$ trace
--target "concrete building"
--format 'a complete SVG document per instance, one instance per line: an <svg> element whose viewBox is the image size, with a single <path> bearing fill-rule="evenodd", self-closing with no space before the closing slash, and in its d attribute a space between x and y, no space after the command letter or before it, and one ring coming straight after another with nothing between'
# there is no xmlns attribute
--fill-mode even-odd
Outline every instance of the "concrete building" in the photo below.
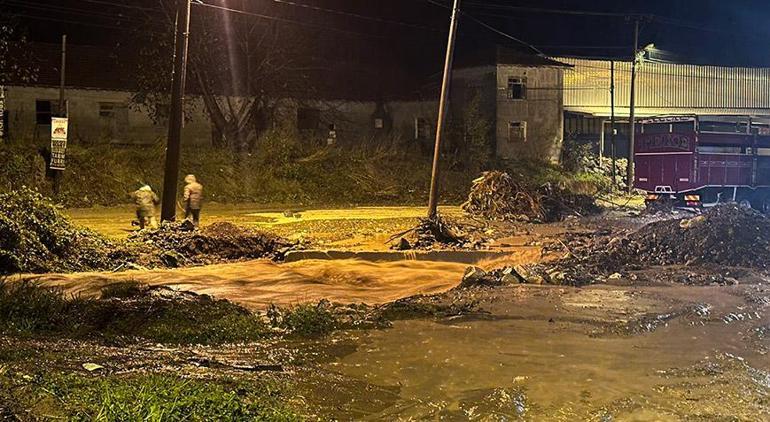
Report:
<svg viewBox="0 0 770 422"><path fill-rule="evenodd" d="M465 109L474 99L478 100L479 114L491 124L489 136L498 157L509 159L527 157L559 160L563 131L563 74L569 65L537 55L493 47L484 49L464 49L471 53L457 56L451 89L451 113L455 122L461 120ZM427 154L431 154L437 116L439 80L409 81L409 75L387 77L385 69L367 69L347 63L348 76L335 78L332 84L310 98L294 98L280 101L276 108L280 123L294 125L310 141L348 144L386 137L414 143ZM165 122L154 122L145 111L132 104L136 83L130 74L100 48L73 45L68 47L68 61L65 96L70 120L69 141L78 144L101 144L132 145L153 144L166 138L167 130ZM46 143L50 138L50 118L58 115L59 79L59 45L39 44L35 46L41 61L40 70L36 83L30 85L12 84L2 88L5 98L5 139L17 142ZM209 118L201 97L189 92L186 100L188 106L182 137L183 143L205 145L214 143L222 137Z"/></svg>
<svg viewBox="0 0 770 422"><path fill-rule="evenodd" d="M497 156L504 159L523 158L541 158L557 162L560 156L563 136L563 74L570 66L555 60L536 55L497 47L491 55L482 53L475 57L468 58L461 62L454 74L452 101L454 109L469 103L473 95L478 95L484 115L492 116Z"/></svg>

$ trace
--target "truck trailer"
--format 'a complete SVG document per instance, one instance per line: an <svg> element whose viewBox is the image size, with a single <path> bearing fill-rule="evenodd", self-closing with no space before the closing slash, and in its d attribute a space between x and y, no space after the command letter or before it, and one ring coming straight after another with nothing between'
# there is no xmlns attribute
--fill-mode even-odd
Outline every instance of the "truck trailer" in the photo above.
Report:
<svg viewBox="0 0 770 422"><path fill-rule="evenodd" d="M770 213L770 119L742 116L663 116L638 120L634 152L635 174L634 187L646 191L646 203L651 206L662 204L678 207L699 208L712 206L719 203L734 202Z"/></svg>

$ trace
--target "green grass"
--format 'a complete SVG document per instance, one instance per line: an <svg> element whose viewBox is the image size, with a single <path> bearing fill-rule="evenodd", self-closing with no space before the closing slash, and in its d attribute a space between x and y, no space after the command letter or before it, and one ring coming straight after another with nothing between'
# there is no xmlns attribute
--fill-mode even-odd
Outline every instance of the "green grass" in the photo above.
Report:
<svg viewBox="0 0 770 422"><path fill-rule="evenodd" d="M295 421L303 419L283 402L282 386L271 380L245 381L232 379L200 380L161 374L98 377L69 374L46 374L34 377L18 378L11 381L17 393L23 390L26 394L16 400L34 402L36 406L29 406L33 414L38 412L74 421L277 421Z"/></svg>
<svg viewBox="0 0 770 422"><path fill-rule="evenodd" d="M332 311L328 308L328 302L322 301L316 305L310 304L301 304L291 308L283 309L272 306L268 312L268 316L271 320L271 324L287 331L292 334L307 337L314 337L328 334L338 328L339 322Z"/></svg>
<svg viewBox="0 0 770 422"><path fill-rule="evenodd" d="M163 343L180 344L218 344L255 341L271 335L273 330L264 319L242 307L228 301L188 294L167 298L157 296L145 287L134 283L120 284L107 287L99 300L65 296L60 290L41 286L32 281L16 282L0 282L0 332L13 335L60 335L77 338L140 339Z"/></svg>

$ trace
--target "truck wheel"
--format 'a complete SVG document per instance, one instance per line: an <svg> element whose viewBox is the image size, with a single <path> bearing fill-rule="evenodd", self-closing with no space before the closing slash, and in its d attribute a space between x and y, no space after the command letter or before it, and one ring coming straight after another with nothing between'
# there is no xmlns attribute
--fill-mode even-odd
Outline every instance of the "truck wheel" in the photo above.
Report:
<svg viewBox="0 0 770 422"><path fill-rule="evenodd" d="M745 199L738 202L739 206L744 209L750 209L752 208L751 203L747 200Z"/></svg>

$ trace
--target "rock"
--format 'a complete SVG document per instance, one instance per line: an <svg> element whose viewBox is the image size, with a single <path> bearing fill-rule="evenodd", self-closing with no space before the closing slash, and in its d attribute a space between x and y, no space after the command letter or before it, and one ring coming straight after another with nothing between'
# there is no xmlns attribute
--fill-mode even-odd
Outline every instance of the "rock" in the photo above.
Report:
<svg viewBox="0 0 770 422"><path fill-rule="evenodd" d="M410 243L406 238L402 237L403 238L400 238L399 242L396 248L403 251L406 250L410 250L412 249L412 245Z"/></svg>
<svg viewBox="0 0 770 422"><path fill-rule="evenodd" d="M467 268L461 282L457 288L460 289L465 289L475 287L490 287L499 286L503 284L502 280L478 267L473 266Z"/></svg>
<svg viewBox="0 0 770 422"><path fill-rule="evenodd" d="M608 278L608 280L618 280L622 278L622 276L621 274L616 272L616 273L611 274Z"/></svg>

